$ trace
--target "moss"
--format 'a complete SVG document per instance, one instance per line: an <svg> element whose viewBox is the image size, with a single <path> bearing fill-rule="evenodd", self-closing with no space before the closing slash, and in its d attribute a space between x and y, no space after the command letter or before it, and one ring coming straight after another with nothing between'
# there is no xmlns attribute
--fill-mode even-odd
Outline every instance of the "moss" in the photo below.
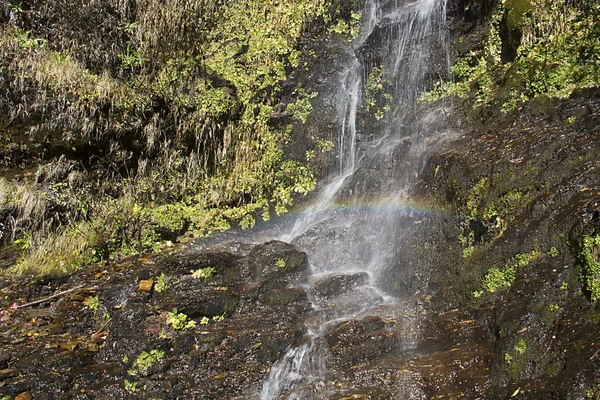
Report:
<svg viewBox="0 0 600 400"><path fill-rule="evenodd" d="M594 302L600 298L600 264L598 255L600 250L600 235L594 236L584 236L582 242L581 252L579 256L581 265L580 268L580 279L586 291L589 293L591 301Z"/></svg>
<svg viewBox="0 0 600 400"><path fill-rule="evenodd" d="M164 351L154 349L149 352L143 351L134 361L131 369L127 372L131 375L146 375L151 366L153 365L158 361L164 358L165 354Z"/></svg>
<svg viewBox="0 0 600 400"><path fill-rule="evenodd" d="M510 287L513 283L516 277L516 270L513 266L508 266L503 269L492 268L486 273L483 286L485 290L492 293L502 288L506 287Z"/></svg>
<svg viewBox="0 0 600 400"><path fill-rule="evenodd" d="M541 257L541 252L534 250L527 253L520 253L514 256L506 265L503 269L495 268L489 269L484 278L483 288L487 291L493 293L500 289L512 286L516 278L516 273L517 269L526 267L531 261Z"/></svg>

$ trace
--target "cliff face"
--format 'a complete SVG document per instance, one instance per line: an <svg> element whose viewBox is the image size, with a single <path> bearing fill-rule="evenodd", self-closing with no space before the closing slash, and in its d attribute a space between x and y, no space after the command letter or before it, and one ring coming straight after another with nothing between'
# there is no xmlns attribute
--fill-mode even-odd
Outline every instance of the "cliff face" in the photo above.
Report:
<svg viewBox="0 0 600 400"><path fill-rule="evenodd" d="M598 328L597 310L599 185L598 132L598 71L597 54L575 60L568 54L574 45L581 56L594 44L583 39L576 43L572 39L583 20L596 32L597 2L584 2L576 12L558 1L547 5L551 10L562 9L569 22L553 33L563 38L539 38L539 43L551 43L542 62L524 36L535 33L529 24L537 20L535 29L542 29L544 12L534 8L539 2L508 2L482 10L486 23L471 23L479 17L464 11L466 4L458 3L451 20L454 26L453 53L458 59L453 69L465 86L454 91L455 128L461 137L442 146L424 167L415 195L438 211L425 220L408 244L416 251L409 264L414 273L403 276L406 283L417 290L427 287L426 307L431 313L423 325L430 338L420 344L423 353L416 357L416 364L433 362L439 369L416 366L429 384L428 395L452 392L452 396L505 398L511 395L529 398L589 398L597 395L597 353L593 338ZM561 82L551 82L558 70L589 69L577 84L569 81L576 75L564 74ZM467 56L473 68L466 74L457 68ZM519 93L520 100L508 106L507 92ZM496 50L490 49L490 36L497 34ZM562 46L563 59L556 61L553 54ZM536 94L533 81L543 82ZM431 271L426 279L419 278L425 269Z"/></svg>

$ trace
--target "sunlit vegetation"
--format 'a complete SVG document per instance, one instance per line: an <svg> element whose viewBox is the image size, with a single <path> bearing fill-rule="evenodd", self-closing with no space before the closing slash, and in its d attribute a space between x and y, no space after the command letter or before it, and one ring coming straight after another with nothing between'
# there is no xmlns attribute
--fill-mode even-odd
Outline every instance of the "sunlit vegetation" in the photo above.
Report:
<svg viewBox="0 0 600 400"><path fill-rule="evenodd" d="M117 0L53 2L33 0L0 5L0 134L1 167L7 172L0 176L0 240L6 243L18 241L23 254L13 272L43 274L67 274L85 264L162 248L166 243L192 239L229 228L233 223L245 228L254 226L256 216L268 219L271 213L283 213L292 205L295 194L305 194L315 187L315 176L309 165L286 159L280 147L291 127L272 122L275 114L290 112L303 123L312 109L310 100L317 94L303 89L292 91L289 105L281 103L282 85L290 71L308 62L298 49L299 36L312 34L309 25L337 24L348 14L349 36L358 24L358 15L343 11L328 0L263 1L181 0Z"/></svg>
<svg viewBox="0 0 600 400"><path fill-rule="evenodd" d="M514 109L518 104L540 96L567 98L576 89L600 86L600 4L595 0L570 1L566 0L507 0L496 2L496 7L489 22L488 39L480 49L461 55L452 68L456 82L439 82L433 90L423 95L422 100L434 100L449 95L469 98L473 107L496 104L504 113Z"/></svg>

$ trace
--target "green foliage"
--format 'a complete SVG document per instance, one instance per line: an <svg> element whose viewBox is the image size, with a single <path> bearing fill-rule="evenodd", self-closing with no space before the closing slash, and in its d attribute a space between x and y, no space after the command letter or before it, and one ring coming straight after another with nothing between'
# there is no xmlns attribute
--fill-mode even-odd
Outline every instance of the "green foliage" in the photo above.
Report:
<svg viewBox="0 0 600 400"><path fill-rule="evenodd" d="M313 106L309 100L317 96L317 93L315 92L308 93L304 88L298 88L295 93L297 97L295 102L287 105L286 111L292 113L295 118L305 124L309 114L313 111Z"/></svg>
<svg viewBox="0 0 600 400"><path fill-rule="evenodd" d="M212 277L216 271L213 267L209 266L207 266L207 267L199 269L195 271L192 271L192 277L198 279L202 278L203 279L207 279Z"/></svg>
<svg viewBox="0 0 600 400"><path fill-rule="evenodd" d="M349 42L357 38L360 32L360 28L361 26L360 21L362 17L362 12L357 12L351 11L351 20L346 20L341 18L337 20L336 24L330 27L330 31L347 36Z"/></svg>
<svg viewBox="0 0 600 400"><path fill-rule="evenodd" d="M540 257L541 253L536 250L534 250L528 253L520 253L514 256L512 260L502 269L494 268L489 269L484 278L483 288L487 291L492 293L502 288L509 287L513 284L516 278L516 272L517 268L522 268L527 266L531 261Z"/></svg>
<svg viewBox="0 0 600 400"><path fill-rule="evenodd" d="M140 375L145 376L152 365L158 361L164 358L165 354L164 351L154 349L149 352L143 351L136 359L133 363L131 369L127 372L131 375Z"/></svg>
<svg viewBox="0 0 600 400"><path fill-rule="evenodd" d="M289 128L272 125L273 110L281 106L280 88L290 69L303 61L296 45L305 24L329 13L327 0L283 1L276 7L265 1L237 2L136 0L111 6L104 2L93 2L87 7L74 7L65 2L30 1L26 9L14 1L8 7L18 15L20 28L6 24L0 25L0 84L9 101L0 103L0 109L7 118L0 122L1 152L18 142L20 149L52 148L43 158L52 160L39 166L37 176L0 182L0 205L0 211L12 213L17 221L11 234L15 239L24 239L27 232L35 232L16 273L67 274L88 263L160 249L170 241L185 240L228 229L232 219L245 229L255 224L254 211L261 209L264 220L269 218L271 208L282 214L293 204L294 194L305 194L316 186L313 172L301 162L286 160L280 148ZM305 121L312 108L310 101L316 94L299 88L296 101L287 107L299 121ZM31 166L39 162L37 149L19 157ZM15 168L18 159L8 152L1 165ZM351 34L356 34L360 16L352 15ZM90 157L88 153L95 148L107 149Z"/></svg>
<svg viewBox="0 0 600 400"><path fill-rule="evenodd" d="M475 248L474 246L470 246L463 249L463 258L468 258L472 255Z"/></svg>
<svg viewBox="0 0 600 400"><path fill-rule="evenodd" d="M167 289L168 287L167 283L166 282L166 277L164 273L160 273L162 274L158 277L154 286L154 290L159 293Z"/></svg>
<svg viewBox="0 0 600 400"><path fill-rule="evenodd" d="M279 258L278 260L277 258L276 265L280 268L285 268L286 264L285 260L283 258Z"/></svg>
<svg viewBox="0 0 600 400"><path fill-rule="evenodd" d="M126 391L132 393L137 391L138 389L138 383L136 382L130 381L127 379L125 379L124 382L124 387Z"/></svg>
<svg viewBox="0 0 600 400"><path fill-rule="evenodd" d="M192 320L188 320L187 314L177 312L177 309L173 309L172 312L167 313L167 323L177 330L185 330L194 327L196 324L196 322Z"/></svg>
<svg viewBox="0 0 600 400"><path fill-rule="evenodd" d="M591 301L594 302L600 298L600 264L599 260L600 246L600 235L595 236L584 236L582 244L580 257L580 279L585 289L590 295Z"/></svg>
<svg viewBox="0 0 600 400"><path fill-rule="evenodd" d="M22 3L20 2L16 3L8 2L8 6L14 13L18 13L19 14L23 12Z"/></svg>
<svg viewBox="0 0 600 400"><path fill-rule="evenodd" d="M332 141L328 140L326 140L316 139L315 142L317 146L321 152L328 152L332 150L335 146L335 145Z"/></svg>
<svg viewBox="0 0 600 400"><path fill-rule="evenodd" d="M522 171L517 174L514 170L510 169L500 173L484 176L472 184L472 188L465 187L466 195L459 205L461 212L465 217L462 223L462 230L459 236L463 249L463 258L470 258L478 247L501 237L513 221L525 212L533 196L534 188L527 180L534 170Z"/></svg>
<svg viewBox="0 0 600 400"><path fill-rule="evenodd" d="M460 57L451 69L456 78L456 83L439 82L429 94L421 96L421 100L434 100L449 95L471 98L474 107L496 103L504 113L514 109L519 102L542 96L565 98L578 88L595 87L600 86L600 31L597 22L600 17L600 4L595 1L572 2L567 0L508 0L498 2L489 23L488 38L482 50L472 51ZM508 46L517 50L513 60L503 60L502 53ZM503 36L499 33L504 30L510 34ZM515 32L520 41L515 43Z"/></svg>
<svg viewBox="0 0 600 400"><path fill-rule="evenodd" d="M559 253L558 249L554 246L552 247L551 247L548 253L550 256L554 258L559 256L560 253Z"/></svg>
<svg viewBox="0 0 600 400"><path fill-rule="evenodd" d="M223 315L217 315L212 317L212 320L216 322L222 322L224 320L225 316L225 314L221 314Z"/></svg>
<svg viewBox="0 0 600 400"><path fill-rule="evenodd" d="M506 287L510 287L513 283L516 277L516 269L512 266L507 266L502 269L495 268L491 268L487 273L484 278L484 284L483 286L485 290L492 293L502 288Z"/></svg>
<svg viewBox="0 0 600 400"><path fill-rule="evenodd" d="M371 70L367 79L367 83L365 87L366 97L366 110L369 111L374 112L376 120L380 120L384 117L385 113L390 111L393 102L393 98L391 94L385 93L388 83L386 76L386 70L382 67L376 67Z"/></svg>
<svg viewBox="0 0 600 400"><path fill-rule="evenodd" d="M94 296L86 299L85 303L89 308L91 310L95 313L97 310L99 306L99 300L98 296Z"/></svg>
<svg viewBox="0 0 600 400"><path fill-rule="evenodd" d="M527 345L526 341L522 338L517 342L514 347L515 353L520 354L524 354L527 350Z"/></svg>

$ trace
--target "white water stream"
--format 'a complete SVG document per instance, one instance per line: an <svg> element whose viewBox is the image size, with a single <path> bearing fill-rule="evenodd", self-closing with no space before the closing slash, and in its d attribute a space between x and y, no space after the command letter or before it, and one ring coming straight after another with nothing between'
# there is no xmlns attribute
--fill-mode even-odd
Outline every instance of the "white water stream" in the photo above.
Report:
<svg viewBox="0 0 600 400"><path fill-rule="evenodd" d="M437 110L415 118L414 114L417 95L423 89L426 79L441 69L447 69L447 54L444 29L446 0L367 0L363 14L363 30L353 44L357 57L341 76L337 101L339 133L337 146L339 154L337 176L322 190L313 204L302 217L298 218L289 232L278 239L294 243L308 253L312 273L305 286L314 309L305 323L307 332L301 345L290 348L284 356L274 364L258 395L259 399L317 399L327 383L326 359L328 350L324 334L328 329L346 320L367 315L379 315L383 306L397 303L398 295L389 283L398 272L399 254L406 250L399 247L403 237L409 234L415 211L409 207L407 192L418 176L429 153L446 136L440 116L444 110ZM371 132L360 132L357 126L357 113L364 102L365 80L374 67L383 68L387 82L384 87L393 95L393 107ZM345 279L347 290L327 295L317 289L330 279ZM372 42L378 46L377 54L367 53Z"/></svg>

